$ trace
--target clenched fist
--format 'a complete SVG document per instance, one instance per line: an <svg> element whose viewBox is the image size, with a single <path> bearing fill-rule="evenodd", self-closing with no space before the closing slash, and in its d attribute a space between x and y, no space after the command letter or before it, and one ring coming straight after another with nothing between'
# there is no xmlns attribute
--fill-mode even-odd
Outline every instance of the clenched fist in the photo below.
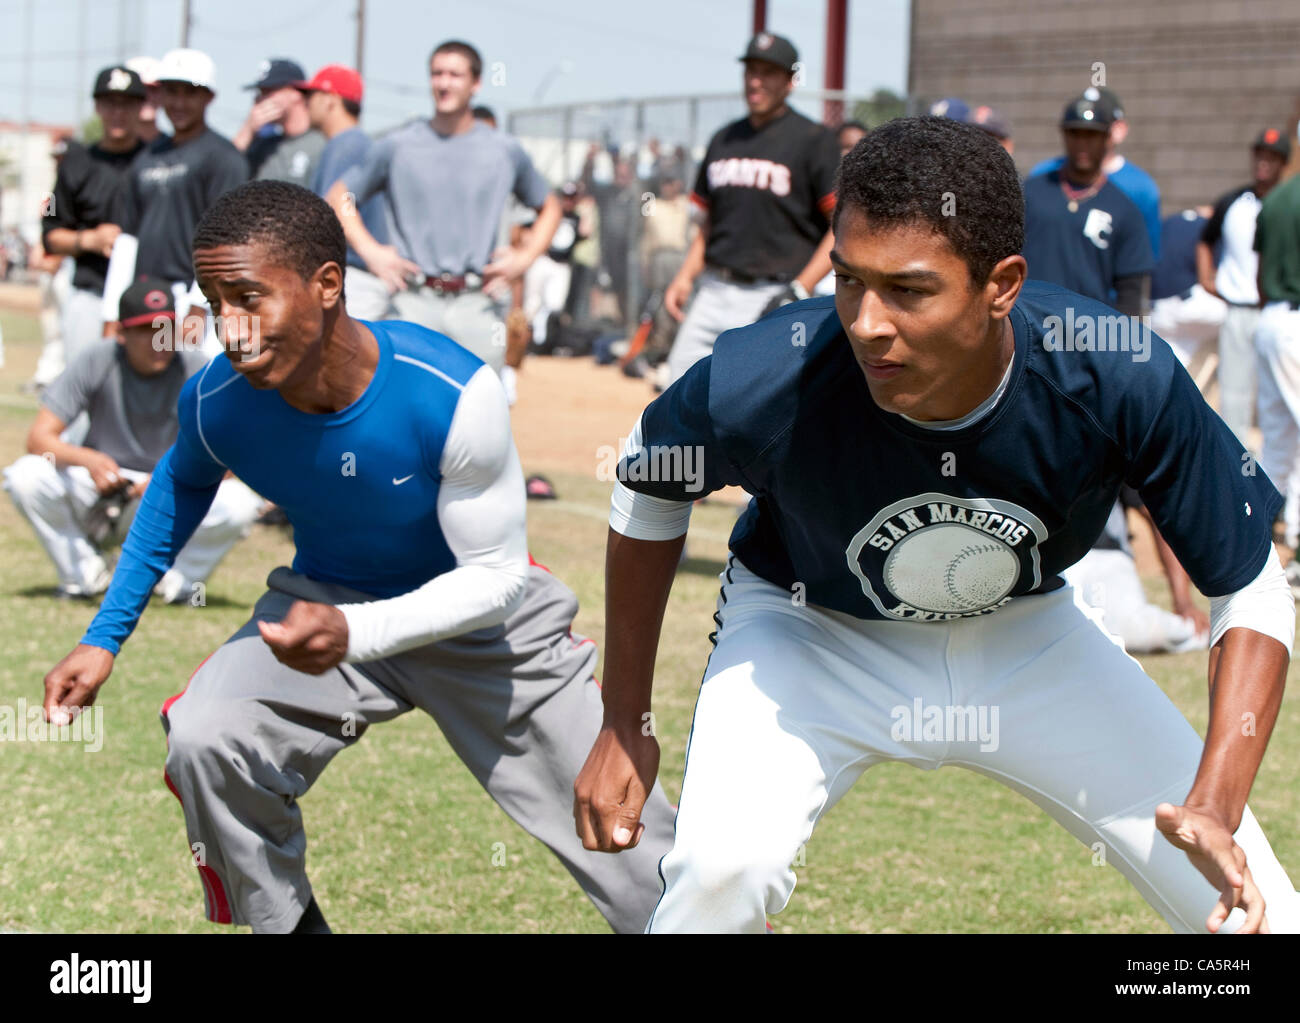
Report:
<svg viewBox="0 0 1300 1023"><path fill-rule="evenodd" d="M260 635L280 662L296 670L315 675L320 674L340 664L347 653L349 633L345 616L333 605L296 600L280 622L258 621Z"/></svg>

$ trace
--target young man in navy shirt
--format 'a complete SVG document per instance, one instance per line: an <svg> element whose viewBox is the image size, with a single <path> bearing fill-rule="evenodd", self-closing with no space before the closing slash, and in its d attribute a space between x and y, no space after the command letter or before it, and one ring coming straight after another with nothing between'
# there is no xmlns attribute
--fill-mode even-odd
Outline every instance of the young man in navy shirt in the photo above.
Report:
<svg viewBox="0 0 1300 1023"><path fill-rule="evenodd" d="M1139 208L1104 174L1103 162L1111 128L1110 106L1080 96L1066 107L1060 122L1067 156L1063 166L1025 181L1024 253L1030 279L1048 281L1110 305L1127 315L1141 315L1147 311L1149 279L1154 263L1151 246Z"/></svg>
<svg viewBox="0 0 1300 1023"><path fill-rule="evenodd" d="M1162 223L1160 213L1161 197L1159 187L1149 173L1116 151L1127 140L1129 127L1122 102L1114 91L1105 87L1090 87L1081 94L1082 98L1105 105L1110 111L1111 127L1102 167L1108 178L1131 199L1141 212L1155 258L1159 260L1162 250ZM1028 176L1032 178L1050 171L1060 170L1066 162L1066 156L1057 156L1035 165Z"/></svg>
<svg viewBox="0 0 1300 1023"><path fill-rule="evenodd" d="M654 783L660 750L641 725L649 711L659 629L694 499L728 484L741 485L754 497L732 534L717 614L718 629L696 707L672 849L659 866L666 887L649 930L761 931L794 891L793 859L821 817L872 764L897 759L929 770L949 763L978 771L1026 795L1085 844L1103 843L1108 858L1176 931L1300 930L1300 899L1245 804L1279 708L1295 628L1294 601L1271 543L1270 524L1282 498L1262 474L1242 475L1241 447L1161 340L1146 333L1138 353L1058 345L1060 320L1114 318L1106 305L1026 278L1018 179L1011 157L981 128L933 117L895 120L873 131L839 165L835 231L836 296L797 302L719 338L712 352L647 408L631 434L615 486L608 543L604 727L575 785L575 821L586 848L619 851L637 843L642 800ZM1204 740L1059 578L1098 538L1124 482L1136 488L1197 587L1211 596L1210 716ZM961 215L944 216L946 195Z"/></svg>

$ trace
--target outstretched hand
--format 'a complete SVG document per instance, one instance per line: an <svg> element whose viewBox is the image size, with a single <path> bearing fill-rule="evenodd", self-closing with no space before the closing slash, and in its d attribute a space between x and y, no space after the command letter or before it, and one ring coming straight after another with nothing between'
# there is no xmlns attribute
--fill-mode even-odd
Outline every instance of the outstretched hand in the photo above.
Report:
<svg viewBox="0 0 1300 1023"><path fill-rule="evenodd" d="M1246 863L1246 854L1236 843L1226 823L1211 814L1184 806L1162 803L1155 810L1157 828L1169 842L1185 852L1192 863L1221 895L1206 921L1207 931L1217 933L1233 908L1240 908L1246 913L1246 920L1236 933L1267 933L1264 899L1255 884Z"/></svg>
<svg viewBox="0 0 1300 1023"><path fill-rule="evenodd" d="M115 658L109 651L93 645L80 644L51 669L44 679L45 694L43 704L45 719L55 725L70 724L74 709L89 707L94 703L98 690L111 673Z"/></svg>

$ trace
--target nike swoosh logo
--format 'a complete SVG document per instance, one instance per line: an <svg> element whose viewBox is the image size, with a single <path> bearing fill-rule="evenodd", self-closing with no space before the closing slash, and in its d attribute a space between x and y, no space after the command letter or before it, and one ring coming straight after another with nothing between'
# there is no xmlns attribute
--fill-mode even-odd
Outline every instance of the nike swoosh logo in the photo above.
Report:
<svg viewBox="0 0 1300 1023"><path fill-rule="evenodd" d="M400 479L396 478L393 478L392 482L394 486L398 486L413 478L413 474L407 476Z"/></svg>

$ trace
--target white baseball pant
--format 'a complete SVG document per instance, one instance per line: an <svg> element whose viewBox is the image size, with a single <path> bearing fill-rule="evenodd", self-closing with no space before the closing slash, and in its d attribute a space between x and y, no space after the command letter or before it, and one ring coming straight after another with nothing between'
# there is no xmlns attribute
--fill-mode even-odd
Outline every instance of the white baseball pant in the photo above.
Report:
<svg viewBox="0 0 1300 1023"><path fill-rule="evenodd" d="M1080 595L1087 604L1101 613L1104 627L1131 653L1180 652L1206 648L1209 636L1196 634L1195 625L1189 620L1148 602L1133 556L1120 550L1092 549L1078 562L1063 573L1063 577Z"/></svg>
<svg viewBox="0 0 1300 1023"><path fill-rule="evenodd" d="M64 355L67 364L72 364L86 351L101 343L115 343L103 337L102 295L82 288L73 288L63 304L61 327Z"/></svg>
<svg viewBox="0 0 1300 1023"><path fill-rule="evenodd" d="M534 344L545 341L547 325L550 315L564 310L571 282L572 268L570 264L555 261L543 253L528 269L524 278L523 310L532 327Z"/></svg>
<svg viewBox="0 0 1300 1023"><path fill-rule="evenodd" d="M1283 301L1268 304L1260 315L1256 336L1259 365L1259 422L1262 438L1260 465L1285 498L1283 517L1287 546L1300 547L1300 311L1292 310Z"/></svg>
<svg viewBox="0 0 1300 1023"><path fill-rule="evenodd" d="M81 466L55 467L49 460L29 453L4 470L4 486L19 511L27 518L57 571L61 588L90 594L108 569L104 557L86 535L86 518L99 497L88 470ZM188 543L178 555L167 582L174 594L188 592L194 584L205 581L232 546L250 531L263 500L239 480L227 479L222 482L211 507ZM113 534L118 543L124 538L140 501L136 500L126 504ZM121 474L136 483L148 474L122 468Z"/></svg>
<svg viewBox="0 0 1300 1023"><path fill-rule="evenodd" d="M1155 826L1154 809L1161 802L1182 803L1194 781L1203 741L1153 681L1102 629L1097 616L1068 586L1049 594L1018 598L992 615L943 623L867 621L812 606L795 606L791 594L759 578L732 557L722 577L717 638L701 687L688 748L674 847L660 865L666 888L646 930L657 932L763 932L767 916L783 910L796 884L791 862L820 819L871 765L895 759L927 770L953 764L979 772L1027 796L1084 844L1102 843L1106 856L1177 932L1201 932L1219 894ZM1247 807L1236 836L1266 903L1271 931L1300 931L1300 899ZM935 734L928 727L934 707L943 725Z"/></svg>
<svg viewBox="0 0 1300 1023"><path fill-rule="evenodd" d="M1237 436L1244 447L1250 448L1248 434L1256 414L1257 376L1256 331L1261 312L1255 307L1229 305L1219 336L1219 349L1220 415Z"/></svg>
<svg viewBox="0 0 1300 1023"><path fill-rule="evenodd" d="M1186 370L1195 375L1204 360L1215 348L1227 309L1225 301L1208 293L1199 284L1193 286L1187 299L1177 295L1155 300L1151 305L1150 328L1170 345Z"/></svg>

